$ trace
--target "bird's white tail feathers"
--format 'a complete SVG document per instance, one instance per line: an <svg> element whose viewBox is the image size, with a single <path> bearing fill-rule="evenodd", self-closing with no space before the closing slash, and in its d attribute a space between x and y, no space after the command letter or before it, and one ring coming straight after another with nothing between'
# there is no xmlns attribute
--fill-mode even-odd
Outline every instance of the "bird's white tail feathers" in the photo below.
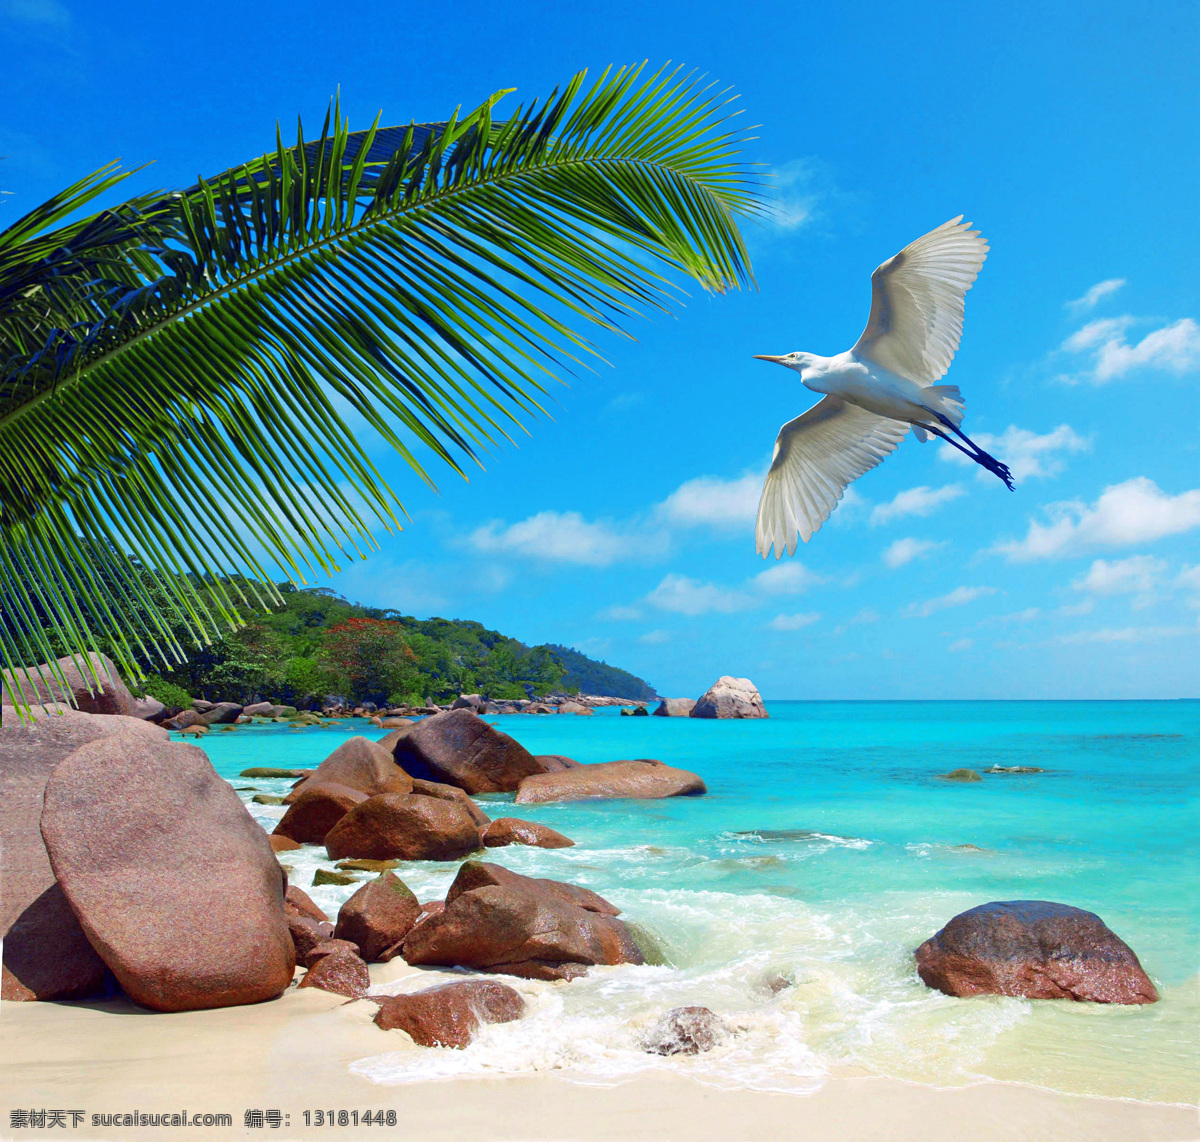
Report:
<svg viewBox="0 0 1200 1142"><path fill-rule="evenodd" d="M927 405L946 416L956 427L960 425L963 419L965 410L965 402L958 387L954 385L936 385L925 388L924 395Z"/></svg>

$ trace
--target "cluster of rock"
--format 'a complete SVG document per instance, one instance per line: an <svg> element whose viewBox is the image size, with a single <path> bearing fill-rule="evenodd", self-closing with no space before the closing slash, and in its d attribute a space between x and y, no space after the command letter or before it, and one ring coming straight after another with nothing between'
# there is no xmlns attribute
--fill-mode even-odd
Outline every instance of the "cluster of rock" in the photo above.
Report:
<svg viewBox="0 0 1200 1142"><path fill-rule="evenodd" d="M765 718L769 716L762 698L754 684L748 679L722 675L698 700L675 698L663 698L654 713L658 716L704 718Z"/></svg>
<svg viewBox="0 0 1200 1142"><path fill-rule="evenodd" d="M0 703L6 706L60 705L71 706L85 713L124 716L147 720L158 719L165 711L163 704L151 698L136 699L127 687L110 659L94 651L84 656L59 658L56 662L39 665L27 671L0 669Z"/></svg>

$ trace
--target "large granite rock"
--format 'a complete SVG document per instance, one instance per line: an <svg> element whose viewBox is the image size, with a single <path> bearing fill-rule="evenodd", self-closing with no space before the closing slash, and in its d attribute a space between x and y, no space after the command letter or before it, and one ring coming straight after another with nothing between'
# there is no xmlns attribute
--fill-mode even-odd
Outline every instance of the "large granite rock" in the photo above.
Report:
<svg viewBox="0 0 1200 1142"><path fill-rule="evenodd" d="M481 830L480 837L485 847L492 848L516 844L547 848L558 848L573 847L575 842L564 835L545 825L516 818L498 818Z"/></svg>
<svg viewBox="0 0 1200 1142"><path fill-rule="evenodd" d="M324 784L333 784L358 790L369 796L387 792L412 793L412 778L396 764L390 751L360 735L348 739L323 761L312 774L294 786L285 798L285 803L292 804L306 788Z"/></svg>
<svg viewBox="0 0 1200 1142"><path fill-rule="evenodd" d="M456 860L480 848L478 828L464 808L456 803L422 795L387 793L366 799L344 815L323 839L330 858L353 857L375 859L428 860Z"/></svg>
<svg viewBox="0 0 1200 1142"><path fill-rule="evenodd" d="M396 745L394 755L398 764L414 777L455 785L472 794L514 791L523 777L543 771L533 755L507 734L499 732L468 709L457 709L428 718L412 728Z"/></svg>
<svg viewBox="0 0 1200 1142"><path fill-rule="evenodd" d="M54 873L87 936L132 1000L156 1010L174 1011L252 1003L279 996L291 982L296 959L284 912L284 879L267 837L200 749L185 745L133 739L122 735L85 744L59 764L46 786L41 828Z"/></svg>
<svg viewBox="0 0 1200 1142"><path fill-rule="evenodd" d="M513 988L494 980L470 980L447 984L418 992L388 997L382 1000L374 1021L383 1030L401 1029L420 1046L465 1048L480 1024L509 1022L520 1018L526 1004Z"/></svg>
<svg viewBox="0 0 1200 1142"><path fill-rule="evenodd" d="M928 986L954 996L993 994L1044 999L1063 998L1113 1004L1146 1004L1158 1001L1158 992L1142 968L1135 953L1093 913L1067 905L1045 901L1014 901L987 903L955 916L944 928L916 949L917 973Z"/></svg>
<svg viewBox="0 0 1200 1142"><path fill-rule="evenodd" d="M705 782L696 774L649 759L637 759L585 765L559 772L533 775L522 780L515 798L515 804L525 804L592 799L615 799L619 798L656 799L675 796L707 793Z"/></svg>
<svg viewBox="0 0 1200 1142"><path fill-rule="evenodd" d="M696 718L767 718L768 714L758 690L749 679L722 676L698 699L689 716Z"/></svg>
<svg viewBox="0 0 1200 1142"><path fill-rule="evenodd" d="M401 880L389 870L360 888L340 907L334 937L358 944L362 958L369 962L386 962L399 953L401 943L421 914L421 907L415 896Z"/></svg>
<svg viewBox="0 0 1200 1142"><path fill-rule="evenodd" d="M492 820L466 792L456 786L420 779L412 779L413 792L423 796L428 796L458 804L467 812L477 826L484 827Z"/></svg>
<svg viewBox="0 0 1200 1142"><path fill-rule="evenodd" d="M274 835L283 836L303 844L320 844L340 820L352 809L368 799L368 795L358 790L335 784L319 784L310 786L300 793L273 831Z"/></svg>
<svg viewBox="0 0 1200 1142"><path fill-rule="evenodd" d="M600 915L618 916L622 911L597 893L587 888L547 878L532 878L491 862L473 860L464 862L447 892L446 905L463 893L483 887L502 887L541 894Z"/></svg>
<svg viewBox="0 0 1200 1142"><path fill-rule="evenodd" d="M674 717L686 717L691 716L693 709L698 704L695 700L683 698L662 698L657 709L653 712L655 716Z"/></svg>
<svg viewBox="0 0 1200 1142"><path fill-rule="evenodd" d="M551 773L560 772L564 770L577 768L583 763L564 755L535 755L537 761L542 768L542 772Z"/></svg>
<svg viewBox="0 0 1200 1142"><path fill-rule="evenodd" d="M135 742L168 742L168 732L133 717L89 715L60 705L32 708L30 723L21 723L13 706L4 707L0 730L0 936L3 940L3 966L0 975L0 999L14 1001L40 999L79 998L93 993L103 985L106 967L87 939L54 876L40 829L44 790L54 768L79 747L102 738L123 737Z"/></svg>
<svg viewBox="0 0 1200 1142"><path fill-rule="evenodd" d="M221 725L234 724L242 714L244 707L238 703L230 702L220 702L213 705L202 713L205 724L210 725Z"/></svg>
<svg viewBox="0 0 1200 1142"><path fill-rule="evenodd" d="M352 998L362 998L371 986L369 970L365 961L352 950L352 945L342 944L320 956L314 954L321 949L315 947L308 957L313 966L309 968L298 986L302 988L315 988Z"/></svg>
<svg viewBox="0 0 1200 1142"><path fill-rule="evenodd" d="M26 672L18 670L0 670L0 698L3 705L14 705L18 694L25 704L56 704L73 705L82 712L107 715L139 716L138 703L125 685L112 661L106 656L93 652L84 656L59 658L56 665L65 679L65 684L51 673L52 667L47 663Z"/></svg>
<svg viewBox="0 0 1200 1142"><path fill-rule="evenodd" d="M571 898L572 887L523 877L494 865L467 862L449 891L444 909L415 925L403 944L403 956L412 965L462 966L536 979L570 979L596 964L644 963L642 952L626 926L614 916L582 907Z"/></svg>

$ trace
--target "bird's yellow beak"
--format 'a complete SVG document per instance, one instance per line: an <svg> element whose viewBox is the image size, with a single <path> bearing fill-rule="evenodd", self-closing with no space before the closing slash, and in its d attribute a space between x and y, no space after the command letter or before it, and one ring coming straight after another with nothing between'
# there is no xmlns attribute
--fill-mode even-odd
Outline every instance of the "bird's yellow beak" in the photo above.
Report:
<svg viewBox="0 0 1200 1142"><path fill-rule="evenodd" d="M783 356L761 355L753 355L755 359L777 363L782 365L786 363L786 358Z"/></svg>

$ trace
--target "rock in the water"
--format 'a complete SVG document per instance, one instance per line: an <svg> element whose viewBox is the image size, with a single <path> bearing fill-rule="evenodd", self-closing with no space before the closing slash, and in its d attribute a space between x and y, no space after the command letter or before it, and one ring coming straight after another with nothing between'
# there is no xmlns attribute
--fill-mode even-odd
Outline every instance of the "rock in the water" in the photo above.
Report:
<svg viewBox="0 0 1200 1142"><path fill-rule="evenodd" d="M938 776L943 780L959 782L977 782L982 781L982 777L977 771L967 768L959 768Z"/></svg>
<svg viewBox="0 0 1200 1142"><path fill-rule="evenodd" d="M155 1010L174 1011L252 1003L278 996L290 984L296 960L283 909L284 879L266 836L227 783L218 776L204 753L195 747L119 736L92 742L75 751L56 768L48 781L40 826L55 874L86 935L132 1000Z"/></svg>
<svg viewBox="0 0 1200 1142"><path fill-rule="evenodd" d="M547 878L532 878L491 862L481 861L466 861L460 868L447 893L446 905L463 893L482 887L497 886L538 893L601 915L618 916L622 911L597 893L587 888Z"/></svg>
<svg viewBox="0 0 1200 1142"><path fill-rule="evenodd" d="M240 772L239 776L245 778L303 778L315 771L270 767L251 767Z"/></svg>
<svg viewBox="0 0 1200 1142"><path fill-rule="evenodd" d="M319 868L314 872L312 884L315 888L324 885L344 886L358 883L361 879L347 873L327 869Z"/></svg>
<svg viewBox="0 0 1200 1142"><path fill-rule="evenodd" d="M696 718L767 718L768 714L758 690L749 679L722 676L695 704L689 716Z"/></svg>
<svg viewBox="0 0 1200 1142"><path fill-rule="evenodd" d="M533 775L522 780L515 799L515 804L533 804L547 802L621 798L654 799L707 793L705 782L696 774L649 759L638 759L586 765L560 772Z"/></svg>
<svg viewBox="0 0 1200 1142"><path fill-rule="evenodd" d="M56 704L73 705L84 713L138 717L138 704L124 683L111 659L104 655L93 652L74 658L69 656L58 659L55 665L43 664L26 671L0 669L0 704L15 705L18 695L24 704ZM63 676L61 682L55 670Z"/></svg>
<svg viewBox="0 0 1200 1142"><path fill-rule="evenodd" d="M88 715L66 707L32 708L30 723L22 724L13 706L5 706L0 732L0 935L3 940L3 967L0 976L0 999L13 1001L83 997L98 991L106 977L106 967L87 939L55 879L40 829L44 790L51 773L60 762L84 744L101 738L122 737L153 743L169 741L168 731L132 717Z"/></svg>
<svg viewBox="0 0 1200 1142"><path fill-rule="evenodd" d="M507 734L499 732L469 709L457 709L428 718L412 728L396 746L395 757L398 764L414 777L458 786L470 794L514 791L523 777L543 771L533 755Z"/></svg>
<svg viewBox="0 0 1200 1142"><path fill-rule="evenodd" d="M464 694L455 699L450 708L451 710L466 709L471 710L479 714L486 713L488 708L488 703L481 695L477 694L466 695Z"/></svg>
<svg viewBox="0 0 1200 1142"><path fill-rule="evenodd" d="M360 859L344 859L338 861L336 867L341 870L360 871L379 873L388 871L398 866L401 862L395 859L382 860Z"/></svg>
<svg viewBox="0 0 1200 1142"><path fill-rule="evenodd" d="M335 937L356 943L363 958L370 962L386 962L399 953L401 943L421 914L421 906L407 886L391 872L386 872L359 888L342 906L338 914Z"/></svg>
<svg viewBox="0 0 1200 1142"><path fill-rule="evenodd" d="M558 889L575 887L520 876L497 866L468 861L450 889L444 909L415 925L402 945L407 963L467 967L540 979L572 978L589 964L644 963L640 949L624 924L613 916L583 908Z"/></svg>
<svg viewBox="0 0 1200 1142"><path fill-rule="evenodd" d="M239 703L227 702L222 702L214 705L203 713L204 722L209 725L226 724L234 724L242 713L244 708Z"/></svg>
<svg viewBox="0 0 1200 1142"><path fill-rule="evenodd" d="M381 793L412 793L412 781L408 774L396 764L390 751L362 736L356 736L347 740L323 761L311 775L294 787L287 796L286 803L292 803L308 788L323 784L333 784L357 790L369 797Z"/></svg>
<svg viewBox="0 0 1200 1142"><path fill-rule="evenodd" d="M365 961L349 947L344 946L318 958L299 983L298 987L313 987L352 998L360 998L366 994L371 984L369 970ZM308 955L312 960L315 947Z"/></svg>
<svg viewBox="0 0 1200 1142"><path fill-rule="evenodd" d="M302 845L288 837L275 834L269 834L268 839L273 851L277 853L299 849Z"/></svg>
<svg viewBox="0 0 1200 1142"><path fill-rule="evenodd" d="M453 802L461 806L468 814L476 825L482 827L490 823L491 819L468 794L456 786L420 779L413 779L413 792L420 795L433 797Z"/></svg>
<svg viewBox="0 0 1200 1142"><path fill-rule="evenodd" d="M405 737L417 723L413 722L406 725L393 728L375 743L379 747L385 750L395 758L395 750L400 741Z"/></svg>
<svg viewBox="0 0 1200 1142"><path fill-rule="evenodd" d="M1044 769L1040 767L1030 766L1013 766L1003 767L995 764L983 771L986 774L1026 774L1045 773Z"/></svg>
<svg viewBox="0 0 1200 1142"><path fill-rule="evenodd" d="M284 901L284 910L287 915L297 915L304 916L319 922L329 922L329 917L302 889L294 885L289 885L286 890Z"/></svg>
<svg viewBox="0 0 1200 1142"><path fill-rule="evenodd" d="M646 1052L667 1056L680 1054L693 1055L711 1050L729 1032L723 1021L708 1008L701 1006L686 1006L670 1010L659 1020L646 1036L643 1045Z"/></svg>
<svg viewBox="0 0 1200 1142"><path fill-rule="evenodd" d="M165 728L178 732L188 729L197 728L207 729L204 714L193 709L187 709L161 723Z"/></svg>
<svg viewBox="0 0 1200 1142"><path fill-rule="evenodd" d="M954 996L993 994L1044 999L1062 998L1112 1004L1146 1004L1158 1001L1158 992L1142 968L1135 953L1093 913L1067 905L1045 901L988 902L954 917L944 928L916 949L917 973L928 986Z"/></svg>
<svg viewBox="0 0 1200 1142"><path fill-rule="evenodd" d="M687 717L691 715L692 711L697 704L695 700L683 698L662 698L658 708L653 712L655 716L674 717Z"/></svg>
<svg viewBox="0 0 1200 1142"><path fill-rule="evenodd" d="M456 860L480 848L478 829L466 810L456 803L422 795L387 793L367 799L349 811L325 836L324 843L331 859L354 857L376 859L427 860Z"/></svg>
<svg viewBox="0 0 1200 1142"><path fill-rule="evenodd" d="M320 784L306 788L287 811L273 831L274 835L284 836L301 843L320 844L344 815L368 798L362 791L334 784Z"/></svg>
<svg viewBox="0 0 1200 1142"><path fill-rule="evenodd" d="M416 724L413 720L405 717L388 717L381 720L381 728L392 730L402 729Z"/></svg>
<svg viewBox="0 0 1200 1142"><path fill-rule="evenodd" d="M465 1048L480 1023L503 1023L519 1019L524 1012L524 1000L513 988L494 980L472 980L443 985L418 992L384 998L374 1020L383 1030L401 1029L420 1046Z"/></svg>
<svg viewBox="0 0 1200 1142"><path fill-rule="evenodd" d="M575 842L564 835L542 824L509 817L496 819L483 829L480 835L484 845L489 848L518 844L547 848L558 848L573 847Z"/></svg>
<svg viewBox="0 0 1200 1142"><path fill-rule="evenodd" d="M267 805L279 805L284 803L284 797L278 795L262 793L256 793L251 799L254 804Z"/></svg>
<svg viewBox="0 0 1200 1142"><path fill-rule="evenodd" d="M542 766L543 772L550 773L560 772L564 770L578 768L582 763L563 755L536 755L537 762Z"/></svg>
<svg viewBox="0 0 1200 1142"><path fill-rule="evenodd" d="M585 715L590 716L594 714L591 708L574 701L569 701L561 704L558 708L558 712L561 714Z"/></svg>

